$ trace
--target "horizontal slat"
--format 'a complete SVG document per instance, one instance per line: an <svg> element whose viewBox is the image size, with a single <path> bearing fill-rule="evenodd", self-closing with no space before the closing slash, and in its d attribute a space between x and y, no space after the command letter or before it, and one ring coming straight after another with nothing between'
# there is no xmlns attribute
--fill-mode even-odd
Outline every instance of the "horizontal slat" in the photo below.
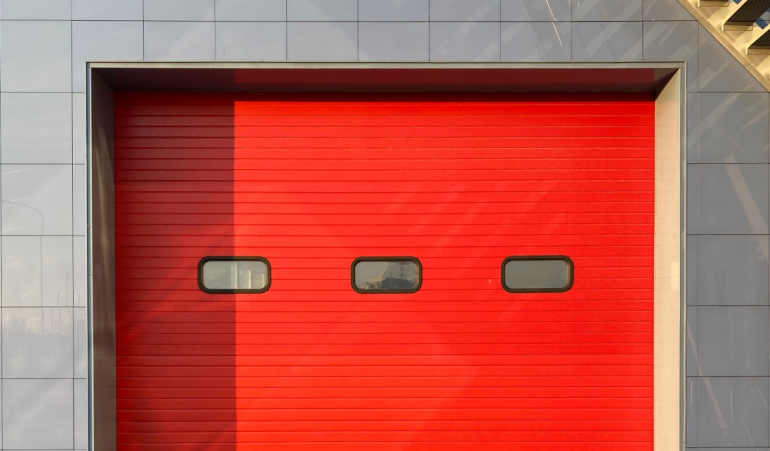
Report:
<svg viewBox="0 0 770 451"><path fill-rule="evenodd" d="M273 333L290 334L294 333L325 334L387 333L391 334L408 333L451 334L492 333L603 333L621 332L625 333L652 332L654 327L646 322L632 323L601 322L588 325L572 322L497 322L439 323L435 322L399 323L380 323L376 325L369 323L271 323L267 322L255 323L237 323L234 318L233 322L215 323L211 322L182 324L157 322L135 323L117 323L117 331L122 334L189 334L192 329L198 334L227 334L231 336L230 342L234 343L236 339L232 335L236 329L268 334ZM386 359L367 359L362 355L360 364L390 365L448 365L448 360L438 358L417 361L399 360L395 363L377 363L390 361ZM568 365L572 362L585 362L578 358L570 360L568 356L561 356L559 361L516 359L510 362L500 359L489 361L482 359L489 364L534 364L557 363ZM194 366L200 363L181 359L177 365L186 366ZM257 361L249 363L242 361L241 365L270 365L270 362ZM320 363L305 363L309 365L332 364L338 360L323 359ZM356 363L340 359L338 364L352 365ZM152 365L162 366L164 362L154 359ZM222 364L229 365L233 363L228 357ZM464 360L474 360L465 355ZM207 364L216 364L207 359Z"/></svg>
<svg viewBox="0 0 770 451"><path fill-rule="evenodd" d="M298 126L315 127L340 126L340 116L321 115L263 116L233 115L207 115L205 111L197 115L181 115L121 116L121 125L130 131L139 128L200 127L294 127ZM453 122L464 126L493 128L500 127L542 126L551 126L555 123L566 126L654 126L654 114L615 114L574 115L554 114L549 115L509 114L500 114L493 116L452 115ZM348 127L428 127L435 126L442 127L446 125L446 116L432 115L391 116L383 115L376 116L368 115L346 115L343 124Z"/></svg>
<svg viewBox="0 0 770 451"><path fill-rule="evenodd" d="M654 129L650 127L628 126L606 126L554 127L548 124L540 125L530 125L518 128L502 127L480 127L457 124L447 130L446 125L430 127L417 125L388 127L376 126L309 126L297 124L289 127L262 126L188 127L115 127L115 138L172 138L235 139L272 138L285 139L290 135L292 139L307 138L332 139L343 138L347 140L360 139L418 139L435 138L439 140L450 138L482 138L542 137L546 136L550 138L559 137L654 137Z"/></svg>
<svg viewBox="0 0 770 451"><path fill-rule="evenodd" d="M337 148L320 151L303 147L293 148L282 148L280 152L268 147L233 147L232 144L221 148L200 146L180 148L171 146L149 148L121 147L127 154L118 161L130 162L136 160L159 159L183 161L189 159L232 159L237 161L258 160L270 164L290 163L304 165L314 162L353 160L378 162L399 159L419 162L423 160L445 161L451 165L451 160L476 161L501 160L509 165L512 161L535 164L539 160L552 160L554 165L560 165L559 160L583 159L588 160L611 160L628 159L634 161L646 161L653 157L641 149L630 149L624 146L585 147L553 146L544 147L523 146L513 149L509 147L494 148L489 146L465 148L454 145L437 148L421 148L417 154L414 149L394 146L380 149L378 153L366 148Z"/></svg>
<svg viewBox="0 0 770 451"><path fill-rule="evenodd" d="M584 398L588 397L605 398L651 398L653 394L653 386L641 387L566 387L554 386L545 390L541 387L487 387L469 386L459 390L455 387L389 387L367 388L346 387L338 388L325 387L307 388L289 388L271 387L269 391L258 388L238 387L236 396L235 383L214 388L194 388L190 389L170 388L117 388L117 399L228 399L235 403L237 399L291 398L300 399L325 397L338 399L347 398L435 398L441 399L470 398L493 398L497 399L514 398ZM511 356L461 356L466 357L505 359ZM634 357L643 357L651 361L652 355L647 356L625 356L630 359ZM265 356L258 359L275 359L276 357ZM425 359L443 356L419 356ZM319 357L309 355L306 359ZM345 357L352 360L357 357ZM167 357L171 359L180 357ZM331 358L343 358L339 356Z"/></svg>
<svg viewBox="0 0 770 451"><path fill-rule="evenodd" d="M504 170L512 171L551 170L616 170L649 169L654 168L654 158L614 158L574 158L546 159L541 157L537 159L524 159L517 155L511 155L506 159L425 159L410 158L408 163L390 158L334 159L330 158L306 160L270 159L252 158L234 159L228 155L220 155L219 158L195 159L189 157L185 159L137 158L117 160L115 169L121 171L165 171L172 167L177 171L256 171L260 175L272 172L280 174L284 171L338 171L345 170L356 171L370 175L377 172L396 171L411 175L418 175L424 171L431 171L443 176L448 176L444 171L461 171L465 174L474 175L484 175L484 170L492 177Z"/></svg>
<svg viewBox="0 0 770 451"><path fill-rule="evenodd" d="M123 433L166 432L178 432L192 429L203 432L275 432L284 431L288 432L300 430L309 431L421 431L577 431L583 430L608 431L616 430L621 431L650 431L650 425L644 422L628 421L503 421L437 421L425 422L417 420L413 421L392 421L385 423L366 421L321 421L301 422L251 421L210 423L206 422L120 422L119 429ZM418 398L419 402L430 401L425 398ZM618 398L620 402L634 398ZM233 403L232 399L224 402ZM136 403L142 403L137 399Z"/></svg>
<svg viewBox="0 0 770 451"><path fill-rule="evenodd" d="M505 451L552 451L554 447L564 451L615 451L620 448L626 451L650 451L651 436L649 441L635 442L530 442L491 442L487 443L477 442L451 442L447 441L427 442L314 442L310 443L282 442L244 443L236 442L234 434L231 438L229 433L217 433L211 441L207 441L206 451L232 451L236 449L236 444L239 451L360 451L363 445L370 451L402 451L407 445L410 451L478 451L482 445L486 450ZM199 451L201 446L198 442L189 444L126 444L121 447L121 451Z"/></svg>
<svg viewBox="0 0 770 451"><path fill-rule="evenodd" d="M323 432L298 432L239 432L239 440L255 443L266 442L335 442L342 441L363 443L388 441L401 442L434 442L440 440L455 442L476 442L480 441L499 442L512 442L526 440L561 442L607 442L624 441L639 442L649 438L652 432L642 431L572 431L568 432L548 431L525 431L521 432L509 431L440 431L406 432L394 431L380 432L372 431L350 432L345 431ZM118 433L117 440L127 444L167 443L171 444L184 443L204 443L212 438L211 433L159 433L125 434Z"/></svg>
<svg viewBox="0 0 770 451"><path fill-rule="evenodd" d="M475 344L457 344L450 346L438 344L413 344L405 345L383 344L332 344L262 345L241 345L237 347L238 355L357 355L361 353L379 355L430 355L434 354L449 355L478 354L493 355L498 354L560 354L595 355L624 353L631 354L652 354L652 345L648 343L640 344L636 343L580 344L486 344L482 346ZM157 345L149 346L117 345L116 350L120 354L133 350L144 355L197 355L201 356L216 355L230 355L236 352L235 345ZM383 378L364 382L364 387L394 386L398 381ZM524 379L510 381L511 385L532 384L534 380ZM331 386L341 383L352 382L346 378L336 379ZM204 385L210 387L215 387L217 383L226 383L225 377L221 380L207 382L215 385ZM580 382L603 385L613 383L609 381ZM121 380L119 385L126 386L136 381L130 380ZM162 386L173 381L162 379L156 382ZM464 386L468 383L480 384L471 380L460 381L460 385ZM506 385L502 380L498 379L491 382L500 385ZM186 381L189 387L197 386L195 381ZM319 380L307 379L308 384L315 384ZM415 381L401 381L405 384L419 383ZM559 381L558 383L573 383L568 381ZM270 380L262 382L270 385ZM265 385L253 385L259 387Z"/></svg>
<svg viewBox="0 0 770 451"><path fill-rule="evenodd" d="M211 441L207 441L206 451L232 451L236 449L236 444L239 451L360 451L363 445L370 451L402 451L407 445L410 451L478 451L482 445L486 450L505 451L552 451L554 447L564 451L615 451L620 448L626 451L650 451L651 433L649 440L638 442L530 442L493 442L489 443L475 442L454 442L444 441L415 443L411 442L314 442L310 443L282 442L246 443L236 442L235 434L231 437L229 433L217 433ZM121 451L199 451L201 446L198 442L189 444L135 444L131 445L127 444L121 447Z"/></svg>
<svg viewBox="0 0 770 451"><path fill-rule="evenodd" d="M562 343L566 344L621 343L649 343L652 339L652 333L531 333L463 334L394 334L383 331L379 333L363 334L349 334L327 333L323 334L295 333L274 334L258 333L253 328L251 332L243 331L239 332L235 340L237 346L251 345L338 344L372 345L391 344L444 344L448 345L481 343L486 344L547 344ZM226 345L233 344L232 334L211 334L190 333L186 334L122 334L116 342L121 345L151 346L156 345Z"/></svg>
<svg viewBox="0 0 770 451"><path fill-rule="evenodd" d="M639 202L647 204L653 202L649 192L639 191L619 191L563 192L543 191L512 199L510 191L469 192L459 191L456 187L450 191L442 194L452 199L438 200L435 193L418 191L409 193L409 204L430 204L448 202L464 204L483 203L502 203L512 206L557 202L563 204L590 202L599 205L618 202ZM338 193L308 192L302 193L300 200L289 193L243 192L239 191L237 195L238 203L253 203L264 204L268 203L293 204L301 200L310 205L325 203L341 203L359 205L375 204L402 205L402 201L392 193L356 192ZM160 191L125 191L116 193L116 203L123 207L134 203L148 206L157 203L232 204L236 197L235 192L197 192L193 193ZM233 211L238 207L232 206Z"/></svg>
<svg viewBox="0 0 770 451"><path fill-rule="evenodd" d="M371 421L387 421L420 420L424 421L469 420L500 420L517 421L548 420L638 420L647 421L652 420L652 409L557 409L465 409L461 410L417 409L402 410L382 409L361 410L351 409L340 410L332 409L262 409L238 411L238 421L307 421L330 420L358 420L365 418ZM202 412L193 410L175 411L166 413L167 421L190 421ZM152 419L152 413L137 411L123 411L118 421L147 421ZM207 421L215 421L232 420L235 412L231 409L215 413L210 411L206 412Z"/></svg>

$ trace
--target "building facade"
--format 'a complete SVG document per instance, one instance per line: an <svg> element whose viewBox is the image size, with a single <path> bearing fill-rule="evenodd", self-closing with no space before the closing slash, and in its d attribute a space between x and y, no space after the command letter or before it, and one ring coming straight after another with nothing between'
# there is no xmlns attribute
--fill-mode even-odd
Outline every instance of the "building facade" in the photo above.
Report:
<svg viewBox="0 0 770 451"><path fill-rule="evenodd" d="M2 450L89 450L89 351L87 251L87 62L496 62L553 63L685 62L686 72L687 238L686 305L685 433L687 449L770 451L770 268L768 261L770 181L770 94L677 0L0 0L0 89L1 297L2 327L0 387Z"/></svg>

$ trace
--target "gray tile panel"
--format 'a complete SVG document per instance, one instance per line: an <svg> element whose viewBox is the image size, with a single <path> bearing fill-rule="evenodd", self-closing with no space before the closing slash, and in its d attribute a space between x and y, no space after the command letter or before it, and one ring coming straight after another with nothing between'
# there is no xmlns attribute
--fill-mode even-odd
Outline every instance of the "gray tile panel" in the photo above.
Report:
<svg viewBox="0 0 770 451"><path fill-rule="evenodd" d="M698 92L698 63L699 27L698 23L693 21L658 21L654 22L644 22L643 31L643 59L650 61L686 61L687 91L692 92Z"/></svg>
<svg viewBox="0 0 770 451"><path fill-rule="evenodd" d="M698 195L699 165L693 164L688 164L687 166L686 195L687 193L686 206L687 223L686 225L688 234L698 234L698 219L699 221L698 206L699 197Z"/></svg>
<svg viewBox="0 0 770 451"><path fill-rule="evenodd" d="M73 379L3 379L2 384L2 440L4 449L28 450L33 449L58 450L72 449L74 441L73 426Z"/></svg>
<svg viewBox="0 0 770 451"><path fill-rule="evenodd" d="M73 216L73 235L86 235L86 171L84 165L72 165L73 174L72 176Z"/></svg>
<svg viewBox="0 0 770 451"><path fill-rule="evenodd" d="M500 23L477 22L440 22L430 24L430 60L435 61L462 61L479 62L500 61L501 57L500 47L501 33Z"/></svg>
<svg viewBox="0 0 770 451"><path fill-rule="evenodd" d="M70 163L72 158L72 129L71 94L65 93L6 93L0 97L0 127L3 131L0 135L0 163Z"/></svg>
<svg viewBox="0 0 770 451"><path fill-rule="evenodd" d="M703 27L699 25L699 53L698 57L699 71L699 91L704 92L761 92L766 93L767 91L729 52L724 46L720 43Z"/></svg>
<svg viewBox="0 0 770 451"><path fill-rule="evenodd" d="M738 377L710 377L708 378L699 378L697 414L697 444L701 447L723 447L730 450L739 447L768 446L768 378Z"/></svg>
<svg viewBox="0 0 770 451"><path fill-rule="evenodd" d="M73 339L74 344L73 363L73 374L75 378L86 378L88 375L88 338L87 309L84 307L77 307L72 309Z"/></svg>
<svg viewBox="0 0 770 451"><path fill-rule="evenodd" d="M293 21L336 22L343 21L358 21L358 0L287 0L287 21Z"/></svg>
<svg viewBox="0 0 770 451"><path fill-rule="evenodd" d="M705 234L768 234L768 166L760 164L701 164L698 169L698 232Z"/></svg>
<svg viewBox="0 0 770 451"><path fill-rule="evenodd" d="M501 5L500 0L430 0L430 21L445 21L452 22L467 21L471 22L490 21L500 21L501 15Z"/></svg>
<svg viewBox="0 0 770 451"><path fill-rule="evenodd" d="M3 165L0 174L2 182L2 231L4 235L72 235L72 191L66 188L71 186L72 169L70 165Z"/></svg>
<svg viewBox="0 0 770 451"><path fill-rule="evenodd" d="M144 20L149 21L211 21L215 19L215 0L144 0Z"/></svg>
<svg viewBox="0 0 770 451"><path fill-rule="evenodd" d="M643 30L641 22L572 22L572 61L602 61L606 62L625 61L642 61L642 36Z"/></svg>
<svg viewBox="0 0 770 451"><path fill-rule="evenodd" d="M424 61L429 59L429 22L361 22L359 26L359 61Z"/></svg>
<svg viewBox="0 0 770 451"><path fill-rule="evenodd" d="M687 297L686 301L687 305L697 305L698 303L697 289L698 261L698 235L687 235L686 240L686 259L687 257L686 280Z"/></svg>
<svg viewBox="0 0 770 451"><path fill-rule="evenodd" d="M142 61L144 54L144 23L140 21L74 21L72 32L72 92L85 92L86 70L86 62L93 61Z"/></svg>
<svg viewBox="0 0 770 451"><path fill-rule="evenodd" d="M642 0L572 0L572 21L641 21L643 9L642 4Z"/></svg>
<svg viewBox="0 0 770 451"><path fill-rule="evenodd" d="M2 378L73 378L73 347L72 308L20 308L2 307L1 311L2 317Z"/></svg>
<svg viewBox="0 0 770 451"><path fill-rule="evenodd" d="M76 307L85 307L87 304L87 283L86 241L85 236L73 236L73 305Z"/></svg>
<svg viewBox="0 0 770 451"><path fill-rule="evenodd" d="M4 21L0 30L0 88L4 92L69 92L71 88L71 24L67 21Z"/></svg>
<svg viewBox="0 0 770 451"><path fill-rule="evenodd" d="M287 53L286 44L286 23L276 22L221 22L216 24L216 60L221 61L285 61Z"/></svg>
<svg viewBox="0 0 770 451"><path fill-rule="evenodd" d="M374 21L378 22L393 21L411 21L424 22L429 20L429 0L359 0L358 5L359 10L358 12L360 21Z"/></svg>
<svg viewBox="0 0 770 451"><path fill-rule="evenodd" d="M287 7L287 0L216 0L215 6L216 10L216 20L221 21L286 21Z"/></svg>
<svg viewBox="0 0 770 451"><path fill-rule="evenodd" d="M643 20L647 21L686 20L696 21L696 19L676 0L643 0Z"/></svg>
<svg viewBox="0 0 770 451"><path fill-rule="evenodd" d="M768 323L770 319L767 306L741 306L721 307L700 305L698 309L698 339L697 344L699 372L706 376L767 376L770 371L768 356ZM721 446L720 443L712 446Z"/></svg>
<svg viewBox="0 0 770 451"><path fill-rule="evenodd" d="M698 393L699 379L692 377L690 378L686 378L685 387L685 409L686 413L685 436L687 446L697 446L697 419Z"/></svg>
<svg viewBox="0 0 770 451"><path fill-rule="evenodd" d="M502 21L515 21L519 22L538 21L552 22L553 21L571 21L571 0L501 0L501 13Z"/></svg>
<svg viewBox="0 0 770 451"><path fill-rule="evenodd" d="M74 382L74 394L73 398L74 402L74 444L75 450L84 450L88 448L88 385L86 379L76 379Z"/></svg>
<svg viewBox="0 0 770 451"><path fill-rule="evenodd" d="M150 61L213 61L215 57L215 24L211 22L144 22L144 59Z"/></svg>
<svg viewBox="0 0 770 451"><path fill-rule="evenodd" d="M501 36L502 48L501 57L502 61L529 62L566 62L571 60L571 24L566 22L515 22L501 24Z"/></svg>
<svg viewBox="0 0 770 451"><path fill-rule="evenodd" d="M768 237L757 235L699 235L697 241L697 297L699 305L768 305L768 290L770 269L768 265Z"/></svg>
<svg viewBox="0 0 770 451"><path fill-rule="evenodd" d="M71 20L71 0L2 0L0 3L0 17L4 20Z"/></svg>
<svg viewBox="0 0 770 451"><path fill-rule="evenodd" d="M688 163L698 163L698 152L699 132L698 128L699 122L699 95L696 93L688 93L686 102L686 111L687 117L686 122L687 132L686 130L687 160Z"/></svg>
<svg viewBox="0 0 770 451"><path fill-rule="evenodd" d="M701 375L701 371L699 370L698 349L698 320L697 316L698 306L687 306L686 309L685 350L686 350L686 376L697 376Z"/></svg>
<svg viewBox="0 0 770 451"><path fill-rule="evenodd" d="M72 16L73 20L143 20L143 0L72 0Z"/></svg>
<svg viewBox="0 0 770 451"><path fill-rule="evenodd" d="M701 93L699 97L698 114L699 120L698 141L699 163L722 163L729 160L741 163L768 163L768 142L770 138L770 123L767 106L770 102L770 93Z"/></svg>
<svg viewBox="0 0 770 451"><path fill-rule="evenodd" d="M289 61L356 61L358 54L358 24L353 22L289 22L287 30L287 52Z"/></svg>
<svg viewBox="0 0 770 451"><path fill-rule="evenodd" d="M2 236L2 307L61 307L73 305L72 294L73 261L72 236Z"/></svg>
<svg viewBox="0 0 770 451"><path fill-rule="evenodd" d="M86 97L85 93L72 93L72 145L73 149L72 160L72 164L85 164L87 147L86 136L86 122L87 118L86 101Z"/></svg>

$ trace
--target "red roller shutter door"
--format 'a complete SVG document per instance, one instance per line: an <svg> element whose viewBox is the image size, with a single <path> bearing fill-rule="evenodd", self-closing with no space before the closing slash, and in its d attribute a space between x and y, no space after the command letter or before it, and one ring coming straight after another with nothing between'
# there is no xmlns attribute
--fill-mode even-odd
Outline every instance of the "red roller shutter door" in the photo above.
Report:
<svg viewBox="0 0 770 451"><path fill-rule="evenodd" d="M118 451L268 450L345 451L435 450L446 451L525 450L653 450L653 275L654 105L652 95L388 94L265 94L117 93L116 98L116 204ZM272 286L263 294L205 294L198 289L196 267L202 256L265 256L272 264ZM509 255L568 255L574 262L574 286L566 293L513 294L501 289L500 264ZM350 263L358 256L414 255L423 263L422 289L414 294L358 294L350 288Z"/></svg>

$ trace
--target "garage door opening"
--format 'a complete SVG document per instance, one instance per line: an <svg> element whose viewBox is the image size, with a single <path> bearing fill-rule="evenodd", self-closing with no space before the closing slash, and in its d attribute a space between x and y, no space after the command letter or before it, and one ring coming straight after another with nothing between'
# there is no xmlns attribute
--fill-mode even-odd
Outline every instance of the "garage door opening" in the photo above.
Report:
<svg viewBox="0 0 770 451"><path fill-rule="evenodd" d="M165 449L440 450L544 449L653 450L653 364L655 100L652 94L262 94L116 93L115 146L117 389L117 446L119 451ZM197 268L201 258L257 256L270 260L271 288L261 293L220 293L199 289ZM556 292L512 292L501 285L500 268L509 256L567 255L574 264L574 284ZM350 286L351 261L364 256L414 256L421 263L421 289L370 296Z"/></svg>

